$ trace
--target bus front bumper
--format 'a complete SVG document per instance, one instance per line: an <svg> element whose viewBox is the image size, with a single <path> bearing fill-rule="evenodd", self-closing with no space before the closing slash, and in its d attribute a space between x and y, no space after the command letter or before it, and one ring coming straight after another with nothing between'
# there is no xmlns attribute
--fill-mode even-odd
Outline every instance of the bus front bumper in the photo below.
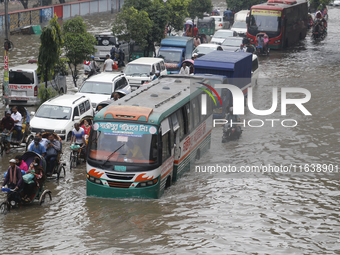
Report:
<svg viewBox="0 0 340 255"><path fill-rule="evenodd" d="M147 198L156 199L160 197L160 180L154 185L149 187L127 188L123 188L109 187L111 186L97 184L92 182L87 179L87 196L101 197L106 198L128 198L132 197L139 198Z"/></svg>

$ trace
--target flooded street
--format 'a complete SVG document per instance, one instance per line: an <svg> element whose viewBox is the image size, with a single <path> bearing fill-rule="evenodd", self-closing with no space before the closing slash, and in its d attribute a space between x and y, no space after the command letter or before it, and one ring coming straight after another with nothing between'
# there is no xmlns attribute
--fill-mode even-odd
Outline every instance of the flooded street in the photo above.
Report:
<svg viewBox="0 0 340 255"><path fill-rule="evenodd" d="M195 172L195 166L157 200L125 199L117 200L86 197L86 172L84 163L71 171L69 167L70 143L64 143L62 159L67 162L65 179L46 181L46 188L52 191L52 201L41 206L34 204L16 209L5 215L0 215L0 250L6 254L195 254L340 254L340 182L339 173L313 173L304 171L300 173L230 174L213 174ZM296 106L288 105L287 116L281 116L280 103L272 116L254 116L247 109L243 119L279 119L272 128L270 122L259 128L245 127L240 140L221 144L222 127L213 128L211 148L194 166L231 165L235 166L284 165L326 164L340 167L340 128L338 99L336 95L340 95L339 76L340 9L332 8L329 12L328 35L324 41L316 43L310 40L310 34L297 45L283 51L271 51L269 57L260 57L260 78L254 90L254 108L267 110L271 107L273 87L296 87L308 89L311 93L311 100L304 105L313 116L305 116ZM10 36L16 48L10 54L10 67L38 57L39 36ZM99 14L85 17L90 33L109 31L108 20L112 18L111 14ZM8 160L21 152L12 150L10 154L1 157L0 176L8 169ZM299 124L293 128L285 128L279 122L285 119L295 119ZM70 74L67 79L69 89L74 88ZM0 201L5 200L5 195L0 193ZM29 107L29 111L34 111L35 107ZM1 113L5 107L1 104Z"/></svg>

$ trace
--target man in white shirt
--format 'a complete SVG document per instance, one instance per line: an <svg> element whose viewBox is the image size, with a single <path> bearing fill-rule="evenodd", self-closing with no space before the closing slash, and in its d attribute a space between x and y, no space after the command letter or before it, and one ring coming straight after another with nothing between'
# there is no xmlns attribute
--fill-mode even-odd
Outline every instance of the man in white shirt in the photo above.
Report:
<svg viewBox="0 0 340 255"><path fill-rule="evenodd" d="M17 131L17 141L19 142L21 140L22 134L22 115L18 111L16 106L15 105L12 109L13 114L12 112L11 116L15 123L14 129L12 129Z"/></svg>
<svg viewBox="0 0 340 255"><path fill-rule="evenodd" d="M105 60L103 68L103 73L104 71L107 72L112 72L113 70L114 61L111 58L110 60L110 55L106 55L106 60Z"/></svg>
<svg viewBox="0 0 340 255"><path fill-rule="evenodd" d="M179 74L185 75L189 75L190 74L190 70L188 66L187 67L186 63L183 63L183 64L180 70Z"/></svg>

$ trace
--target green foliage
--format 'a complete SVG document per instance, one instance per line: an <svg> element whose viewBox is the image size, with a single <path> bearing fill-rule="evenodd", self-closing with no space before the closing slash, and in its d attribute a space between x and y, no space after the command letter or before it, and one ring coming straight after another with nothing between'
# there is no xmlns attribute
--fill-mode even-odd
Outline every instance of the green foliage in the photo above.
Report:
<svg viewBox="0 0 340 255"><path fill-rule="evenodd" d="M42 80L45 82L45 87L47 87L47 81L51 80L54 74L55 66L58 64L61 53L61 48L63 44L63 41L61 33L61 29L57 21L57 17L55 14L54 17L50 20L49 25L43 28L40 38L41 44L39 48L38 63L38 73L41 73Z"/></svg>
<svg viewBox="0 0 340 255"><path fill-rule="evenodd" d="M127 7L123 6L123 10L118 14L115 21L113 25L112 31L115 36L119 36L120 39L128 42L131 40L137 41L141 48L144 48L148 46L148 40L147 36L150 34L152 27L152 23L147 12L143 10L139 11L133 7Z"/></svg>
<svg viewBox="0 0 340 255"><path fill-rule="evenodd" d="M66 58L59 58L57 63L55 67L55 73L58 74L66 76L68 75L67 60Z"/></svg>
<svg viewBox="0 0 340 255"><path fill-rule="evenodd" d="M48 100L58 95L58 93L54 88L50 87L46 88L45 86L39 86L38 94L39 100L40 98L40 103L38 107L36 108L38 109L40 105L47 101Z"/></svg>
<svg viewBox="0 0 340 255"><path fill-rule="evenodd" d="M178 30L182 30L185 22L185 17L189 17L188 8L189 4L191 0L167 0L166 5L168 10L169 16L169 20L172 26L173 27Z"/></svg>
<svg viewBox="0 0 340 255"><path fill-rule="evenodd" d="M251 6L265 2L267 1L259 0L226 0L227 5L229 9L234 10L237 12L241 10L247 10L251 8Z"/></svg>
<svg viewBox="0 0 340 255"><path fill-rule="evenodd" d="M74 18L66 21L63 26L63 32L62 32L64 40L64 48L66 53L67 61L69 67L71 71L72 76L75 87L77 87L77 81L79 77L78 74L77 65L82 64L84 60L88 59L92 55L96 52L94 46L97 42L94 36L87 32L87 27L83 20L80 16Z"/></svg>
<svg viewBox="0 0 340 255"><path fill-rule="evenodd" d="M310 0L310 4L311 10L315 11L318 10L322 10L328 5L329 5L332 0Z"/></svg>
<svg viewBox="0 0 340 255"><path fill-rule="evenodd" d="M201 19L203 18L203 16L204 12L211 13L212 9L212 4L211 0L191 0L188 7L189 17L193 20L197 17Z"/></svg>

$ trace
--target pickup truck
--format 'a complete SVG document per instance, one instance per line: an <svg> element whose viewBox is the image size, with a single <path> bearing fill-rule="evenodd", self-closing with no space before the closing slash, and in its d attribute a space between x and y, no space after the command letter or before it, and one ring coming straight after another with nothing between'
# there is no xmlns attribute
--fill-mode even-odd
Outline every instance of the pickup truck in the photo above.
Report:
<svg viewBox="0 0 340 255"><path fill-rule="evenodd" d="M162 40L161 45L157 57L164 59L165 65L167 69L169 74L179 73L181 67L181 63L186 59L191 59L193 50L193 37L174 36L170 36Z"/></svg>

